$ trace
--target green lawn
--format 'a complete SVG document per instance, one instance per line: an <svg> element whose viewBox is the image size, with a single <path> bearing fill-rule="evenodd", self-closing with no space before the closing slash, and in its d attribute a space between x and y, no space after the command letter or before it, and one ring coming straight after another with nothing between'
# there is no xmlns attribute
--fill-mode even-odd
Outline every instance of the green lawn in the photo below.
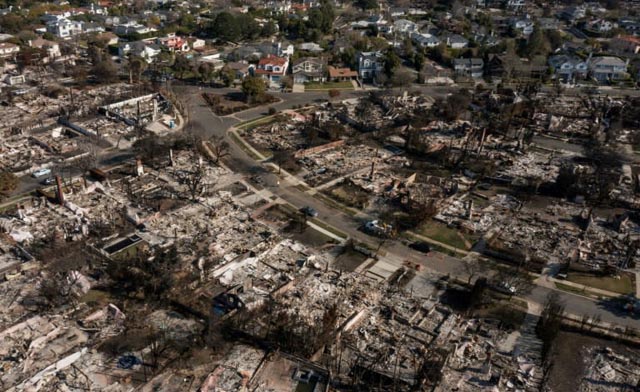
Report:
<svg viewBox="0 0 640 392"><path fill-rule="evenodd" d="M235 127L244 131L248 131L256 127L270 124L278 120L278 115L271 115L256 119L243 122L237 125Z"/></svg>
<svg viewBox="0 0 640 392"><path fill-rule="evenodd" d="M458 231L438 222L432 221L420 227L416 232L424 236L456 248L467 250L469 249L462 238ZM473 239L467 238L470 243L473 243Z"/></svg>
<svg viewBox="0 0 640 392"><path fill-rule="evenodd" d="M501 321L505 326L511 330L515 330L519 329L526 315L526 311L522 310L521 308L505 302L498 302L484 308L476 310L473 312L474 317L496 319Z"/></svg>
<svg viewBox="0 0 640 392"><path fill-rule="evenodd" d="M619 280L611 276L606 276L602 277L589 274L585 274L576 272L572 272L568 274L567 280L576 283L595 288L623 294L635 293L635 276L632 274L621 272Z"/></svg>
<svg viewBox="0 0 640 392"><path fill-rule="evenodd" d="M305 90L319 90L342 89L353 89L353 84L349 81L343 81L341 82L333 82L319 83L313 82L305 84Z"/></svg>

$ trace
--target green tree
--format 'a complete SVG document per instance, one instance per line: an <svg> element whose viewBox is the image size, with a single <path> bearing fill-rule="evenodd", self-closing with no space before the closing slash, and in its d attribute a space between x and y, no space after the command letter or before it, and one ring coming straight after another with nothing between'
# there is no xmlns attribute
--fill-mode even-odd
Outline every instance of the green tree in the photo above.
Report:
<svg viewBox="0 0 640 392"><path fill-rule="evenodd" d="M101 61L95 64L92 69L92 75L96 78L98 82L105 83L112 83L118 81L118 75L116 66L109 56L107 56Z"/></svg>
<svg viewBox="0 0 640 392"><path fill-rule="evenodd" d="M540 317L536 330L537 335L541 338L543 345L542 351L543 357L546 357L550 352L557 334L559 333L564 315L565 306L556 292L551 292L546 299L545 305Z"/></svg>
<svg viewBox="0 0 640 392"><path fill-rule="evenodd" d="M201 62L199 66L198 67L198 72L200 76L200 78L203 83L207 83L208 82L213 78L214 70L213 66L209 63L205 62Z"/></svg>
<svg viewBox="0 0 640 392"><path fill-rule="evenodd" d="M26 21L20 16L14 13L10 13L1 17L0 18L0 30L7 33L17 33L24 29Z"/></svg>
<svg viewBox="0 0 640 392"><path fill-rule="evenodd" d="M237 41L240 37L241 32L240 27L237 23L236 18L231 14L227 12L222 12L217 15L212 24L210 33L215 37L228 41Z"/></svg>
<svg viewBox="0 0 640 392"><path fill-rule="evenodd" d="M236 78L236 72L231 68L227 66L224 66L220 72L220 77L222 80L223 84L227 87L231 86L234 81Z"/></svg>
<svg viewBox="0 0 640 392"><path fill-rule="evenodd" d="M375 9L379 7L378 1L376 0L358 0L355 2L355 6L356 5L364 10Z"/></svg>
<svg viewBox="0 0 640 392"><path fill-rule="evenodd" d="M425 59L424 55L421 51L417 51L414 56L413 59L413 64L416 71L421 71L425 63Z"/></svg>
<svg viewBox="0 0 640 392"><path fill-rule="evenodd" d="M403 87L411 85L415 81L416 77L412 71L405 67L401 67L403 68L398 68L394 70L393 74L390 79L391 85L395 87Z"/></svg>
<svg viewBox="0 0 640 392"><path fill-rule="evenodd" d="M251 15L247 14L240 14L235 18L235 22L239 27L239 31L240 39L244 39L253 40L259 37L262 29Z"/></svg>
<svg viewBox="0 0 640 392"><path fill-rule="evenodd" d="M173 66L173 68L177 74L180 79L184 78L185 74L192 69L192 67L191 63L187 57L181 54L176 56Z"/></svg>
<svg viewBox="0 0 640 392"><path fill-rule="evenodd" d="M0 174L0 199L7 196L17 188L18 182L18 178L12 173L3 170Z"/></svg>
<svg viewBox="0 0 640 392"><path fill-rule="evenodd" d="M263 37L269 37L277 33L277 29L275 24L271 21L267 23L262 27L260 34Z"/></svg>
<svg viewBox="0 0 640 392"><path fill-rule="evenodd" d="M253 102L260 97L266 92L267 86L265 80L259 77L246 77L242 83L242 91L244 94L247 102Z"/></svg>
<svg viewBox="0 0 640 392"><path fill-rule="evenodd" d="M143 59L136 56L129 58L128 67L130 82L139 82L141 79L141 77L149 64Z"/></svg>
<svg viewBox="0 0 640 392"><path fill-rule="evenodd" d="M384 61L384 71L386 75L390 78L393 74L394 70L401 64L401 60L392 48L390 48L385 52Z"/></svg>
<svg viewBox="0 0 640 392"><path fill-rule="evenodd" d="M545 36L543 32L540 28L536 26L531 34L528 39L526 46L526 52L528 57L531 58L536 55L546 55L548 52L548 45Z"/></svg>

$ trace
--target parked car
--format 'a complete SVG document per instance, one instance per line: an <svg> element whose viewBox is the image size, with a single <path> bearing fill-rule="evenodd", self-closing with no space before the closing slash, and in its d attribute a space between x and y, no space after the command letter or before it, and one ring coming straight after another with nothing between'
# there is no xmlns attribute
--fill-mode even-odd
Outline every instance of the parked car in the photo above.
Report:
<svg viewBox="0 0 640 392"><path fill-rule="evenodd" d="M504 282L498 282L493 284L492 287L495 290L501 293L509 295L514 295L517 293L517 289L512 284L502 281Z"/></svg>
<svg viewBox="0 0 640 392"><path fill-rule="evenodd" d="M428 253L431 251L430 247L428 243L423 241L417 241L419 242L414 242L409 245L410 248L417 251L424 253Z"/></svg>
<svg viewBox="0 0 640 392"><path fill-rule="evenodd" d="M56 181L54 177L49 177L45 179L41 182L44 185L51 185L55 183Z"/></svg>
<svg viewBox="0 0 640 392"><path fill-rule="evenodd" d="M318 212L316 210L309 206L307 206L300 208L300 210L298 210L308 216L312 217L316 217L318 216Z"/></svg>
<svg viewBox="0 0 640 392"><path fill-rule="evenodd" d="M392 225L376 220L366 222L362 227L362 230L367 233L373 235L384 238L388 238L392 237L394 233Z"/></svg>
<svg viewBox="0 0 640 392"><path fill-rule="evenodd" d="M33 172L32 175L34 178L38 178L46 176L51 174L51 169L45 168L41 168L43 169L39 169Z"/></svg>

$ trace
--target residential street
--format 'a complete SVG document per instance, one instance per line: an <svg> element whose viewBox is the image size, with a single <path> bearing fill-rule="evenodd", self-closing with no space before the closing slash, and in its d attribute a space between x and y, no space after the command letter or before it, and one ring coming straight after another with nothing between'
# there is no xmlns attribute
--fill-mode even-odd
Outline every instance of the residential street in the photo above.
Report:
<svg viewBox="0 0 640 392"><path fill-rule="evenodd" d="M213 114L200 96L201 88L186 87L178 89L188 101L192 123L192 131L196 132L227 137L230 145L230 155L226 160L227 165L233 170L248 177L258 174L262 177L269 191L297 207L310 206L318 211L319 218L355 239L372 244L379 244L381 240L363 233L359 228L363 221L328 206L319 200L293 186L289 185L284 181L278 186L279 177L268 171L266 167L252 159L247 153L228 137L227 130L235 124L266 114L267 107L253 109L231 116L220 117ZM386 241L382 247L389 256L387 261L401 263L406 260L421 264L439 274L465 277L462 260L437 252L432 252L426 256L410 249L398 241ZM638 320L615 311L615 305L604 305L585 297L555 290L566 304L567 311L572 314L582 316L595 316L606 322L616 323L623 326L637 326ZM295 105L304 105L326 97L326 93L307 93L303 94L273 94L284 100L272 106L279 110L289 109ZM523 297L527 300L542 305L552 289L538 286ZM432 89L425 87L424 92L446 95L448 89L439 87ZM343 99L365 93L360 90L342 94Z"/></svg>

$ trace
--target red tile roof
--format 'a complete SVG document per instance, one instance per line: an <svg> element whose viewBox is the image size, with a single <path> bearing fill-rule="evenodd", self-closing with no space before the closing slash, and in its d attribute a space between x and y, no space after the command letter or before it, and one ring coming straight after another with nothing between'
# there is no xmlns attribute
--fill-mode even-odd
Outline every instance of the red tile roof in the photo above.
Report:
<svg viewBox="0 0 640 392"><path fill-rule="evenodd" d="M330 78L345 77L357 77L357 72L352 70L348 68L336 68L332 66L327 67L329 74Z"/></svg>
<svg viewBox="0 0 640 392"><path fill-rule="evenodd" d="M264 66L268 65L277 66L283 67L287 62L288 61L286 58L274 56L275 55L267 55L269 56L260 59L258 65L259 66Z"/></svg>

